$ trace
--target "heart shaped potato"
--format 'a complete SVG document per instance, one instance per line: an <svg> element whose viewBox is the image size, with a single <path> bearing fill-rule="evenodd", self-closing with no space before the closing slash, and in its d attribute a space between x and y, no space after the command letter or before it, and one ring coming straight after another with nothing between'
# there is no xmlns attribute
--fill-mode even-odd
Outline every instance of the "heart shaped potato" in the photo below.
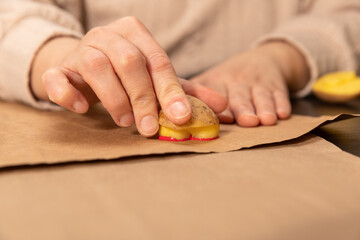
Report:
<svg viewBox="0 0 360 240"><path fill-rule="evenodd" d="M205 103L198 99L194 97L187 95L192 107L192 116L190 120L186 123L182 125L177 125L169 121L161 109L159 116L159 140L179 141L190 140L188 139L197 140L210 140L214 139L218 137L220 128L219 121L215 114Z"/></svg>
<svg viewBox="0 0 360 240"><path fill-rule="evenodd" d="M339 103L346 102L350 100L359 96L360 94L360 78L357 78L356 73L351 71L344 71L340 72L336 72L327 74L317 80L313 86L312 90L315 96L324 101L334 103Z"/></svg>

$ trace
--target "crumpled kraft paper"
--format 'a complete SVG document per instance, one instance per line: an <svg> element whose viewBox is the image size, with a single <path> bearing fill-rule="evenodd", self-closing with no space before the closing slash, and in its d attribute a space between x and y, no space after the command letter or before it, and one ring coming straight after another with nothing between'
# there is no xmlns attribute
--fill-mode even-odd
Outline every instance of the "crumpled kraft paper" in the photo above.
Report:
<svg viewBox="0 0 360 240"><path fill-rule="evenodd" d="M328 116L314 117L294 115L288 120L281 121L275 126L264 126L253 128L243 128L236 125L221 125L220 137L212 141L197 141L173 142L161 141L155 138L149 139L143 137L138 134L135 127L121 128L115 125L109 115L100 107L96 107L84 115L75 114L68 111L47 112L34 109L20 104L0 102L0 124L1 128L0 141L0 167L13 166L28 164L48 164L71 161L82 161L98 159L112 159L130 156L171 153L190 152L206 153L211 152L224 152L271 143L280 142L296 138L305 134L325 122L336 119L340 116Z"/></svg>
<svg viewBox="0 0 360 240"><path fill-rule="evenodd" d="M181 154L142 156L126 158L120 161L101 161L73 164L48 165L0 169L0 239L23 240L21 239L52 240L104 239L108 240L125 239L157 240L180 239L214 240L223 239L270 240L281 239L302 240L306 239L329 240L358 240L360 236L360 163L359 158L345 152L321 138L308 134L300 138L280 144L273 144L269 146L222 153L200 154Z"/></svg>

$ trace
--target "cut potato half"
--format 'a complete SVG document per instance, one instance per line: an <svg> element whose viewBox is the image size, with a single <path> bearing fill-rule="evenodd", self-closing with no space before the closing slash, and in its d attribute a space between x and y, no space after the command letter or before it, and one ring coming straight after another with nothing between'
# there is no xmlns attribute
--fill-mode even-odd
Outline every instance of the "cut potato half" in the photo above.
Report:
<svg viewBox="0 0 360 240"><path fill-rule="evenodd" d="M191 104L192 110L192 116L190 120L186 123L182 125L177 125L168 120L163 111L160 111L159 116L159 139L162 140L176 141L193 140L211 140L217 138L219 134L220 128L219 121L215 114L205 103L198 99L194 97L188 95L189 100Z"/></svg>
<svg viewBox="0 0 360 240"><path fill-rule="evenodd" d="M356 76L355 72L349 71L342 72L336 72L327 74L317 80L313 86L312 90L315 96L324 101L333 103L337 103L346 102L350 100L359 96L360 94L360 79Z"/></svg>

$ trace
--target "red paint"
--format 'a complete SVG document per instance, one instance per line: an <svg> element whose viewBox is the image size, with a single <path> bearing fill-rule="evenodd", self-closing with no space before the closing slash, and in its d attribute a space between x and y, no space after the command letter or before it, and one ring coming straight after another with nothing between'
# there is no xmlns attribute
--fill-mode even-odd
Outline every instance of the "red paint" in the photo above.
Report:
<svg viewBox="0 0 360 240"><path fill-rule="evenodd" d="M170 141L185 141L189 140L204 141L210 141L218 138L219 137L211 138L194 138L192 135L190 138L180 139L172 138L174 137L159 136L159 140Z"/></svg>
<svg viewBox="0 0 360 240"><path fill-rule="evenodd" d="M192 135L190 139L192 140L201 141L210 141L218 138L219 137L211 138L194 138Z"/></svg>

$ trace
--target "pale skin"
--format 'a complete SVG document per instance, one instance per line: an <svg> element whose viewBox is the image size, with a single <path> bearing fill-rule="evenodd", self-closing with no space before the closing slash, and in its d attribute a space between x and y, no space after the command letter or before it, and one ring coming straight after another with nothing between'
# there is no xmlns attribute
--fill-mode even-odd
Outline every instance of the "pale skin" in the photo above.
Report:
<svg viewBox="0 0 360 240"><path fill-rule="evenodd" d="M92 104L100 100L118 126L127 127L135 123L140 134L146 137L155 135L158 130L158 103L170 121L180 125L186 123L191 118L191 108L186 93L199 98L209 105L219 116L220 121L227 123L235 121L241 126L248 127L263 125L275 125L278 119L287 119L291 113L288 90L295 91L304 87L310 74L303 56L294 47L284 42L270 42L235 56L188 81L178 78L169 57L142 23L134 17L126 17L105 26L92 29L81 39L62 37L51 39L39 51L34 61L31 74L31 88L36 98L53 102L76 113L85 113Z"/></svg>
<svg viewBox="0 0 360 240"><path fill-rule="evenodd" d="M306 84L309 78L310 73L305 60L301 53L296 48L289 44L281 41L272 41L259 46L239 54L193 78L191 81L196 82L215 89L228 98L228 105L225 111L218 115L221 122L227 123L231 123L235 121L241 126L246 127L254 127L260 125L274 125L280 119L288 119L291 113L291 107L289 97L289 91L297 91L302 89Z"/></svg>

